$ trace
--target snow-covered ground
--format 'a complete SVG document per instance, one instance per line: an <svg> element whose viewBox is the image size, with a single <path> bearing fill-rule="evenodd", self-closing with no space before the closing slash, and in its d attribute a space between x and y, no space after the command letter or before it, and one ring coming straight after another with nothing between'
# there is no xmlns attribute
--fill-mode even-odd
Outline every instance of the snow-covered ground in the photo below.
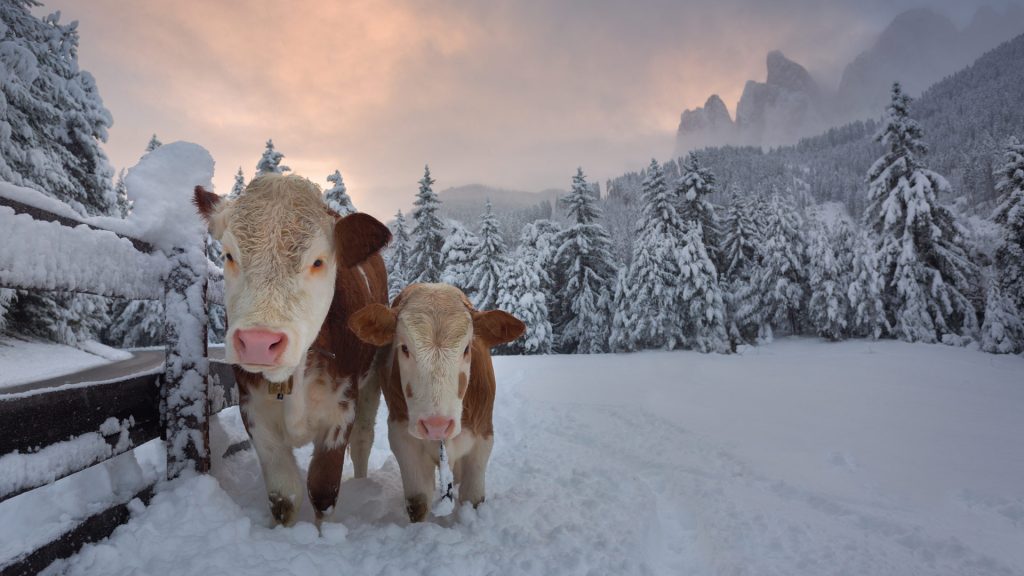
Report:
<svg viewBox="0 0 1024 576"><path fill-rule="evenodd" d="M95 342L83 342L82 349L49 342L25 340L6 337L0 337L0 390L7 387L68 374L114 361L132 357L129 352L113 349Z"/></svg>
<svg viewBox="0 0 1024 576"><path fill-rule="evenodd" d="M857 341L833 344L801 339L783 340L733 356L654 352L628 355L497 358L496 444L489 472L487 502L477 510L463 507L450 517L412 526L406 522L397 467L388 450L382 409L369 479L346 481L333 519L318 537L307 505L297 527L272 529L258 466L251 450L215 462L214 475L176 480L163 487L148 507L136 506L133 519L107 540L50 569L73 574L614 574L943 575L1024 574L1024 359L936 345ZM229 437L242 437L237 411L224 412L214 434L218 454Z"/></svg>

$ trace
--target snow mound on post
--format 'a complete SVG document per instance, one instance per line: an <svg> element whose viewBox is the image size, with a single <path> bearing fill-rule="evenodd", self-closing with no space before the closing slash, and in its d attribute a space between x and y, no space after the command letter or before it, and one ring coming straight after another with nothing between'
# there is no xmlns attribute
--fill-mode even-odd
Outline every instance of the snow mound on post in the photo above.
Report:
<svg viewBox="0 0 1024 576"><path fill-rule="evenodd" d="M164 145L147 154L136 166L130 169L125 179L129 199L134 202L133 210L129 218L134 222L135 234L165 251L175 247L190 246L205 234L205 228L192 202L194 188L199 185L211 190L214 170L214 160L206 149L193 143L179 141Z"/></svg>

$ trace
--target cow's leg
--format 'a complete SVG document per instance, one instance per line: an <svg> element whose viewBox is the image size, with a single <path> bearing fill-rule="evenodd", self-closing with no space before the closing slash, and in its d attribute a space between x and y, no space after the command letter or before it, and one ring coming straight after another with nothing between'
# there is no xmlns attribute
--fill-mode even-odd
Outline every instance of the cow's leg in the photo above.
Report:
<svg viewBox="0 0 1024 576"><path fill-rule="evenodd" d="M486 470L493 445L493 436L486 438L478 438L474 441L474 445L464 457L460 459L457 465L460 483L459 492L459 502L470 502L475 507L485 500L485 480Z"/></svg>
<svg viewBox="0 0 1024 576"><path fill-rule="evenodd" d="M284 415L280 401L257 391L242 408L253 445L257 453L266 487L271 510L275 522L289 526L295 523L303 496L303 488L300 472L290 444L287 439L284 429Z"/></svg>
<svg viewBox="0 0 1024 576"><path fill-rule="evenodd" d="M307 484L310 500L315 512L317 526L321 523L324 517L330 515L337 501L339 492L346 446L345 439L349 436L351 424L347 429L343 431L337 428L318 438L314 442L314 453L308 471Z"/></svg>
<svg viewBox="0 0 1024 576"><path fill-rule="evenodd" d="M430 501L433 490L435 464L423 448L423 441L415 438L408 433L408 423L404 421L389 421L389 442L400 468L407 511L411 522L419 522L425 519L430 509Z"/></svg>
<svg viewBox="0 0 1024 576"><path fill-rule="evenodd" d="M351 455L354 466L354 473L356 478L363 478L367 476L369 455L374 441L374 429L381 396L381 383L387 369L387 360L390 356L390 347L377 351L373 362L366 376L360 384L356 407L355 421L351 437Z"/></svg>

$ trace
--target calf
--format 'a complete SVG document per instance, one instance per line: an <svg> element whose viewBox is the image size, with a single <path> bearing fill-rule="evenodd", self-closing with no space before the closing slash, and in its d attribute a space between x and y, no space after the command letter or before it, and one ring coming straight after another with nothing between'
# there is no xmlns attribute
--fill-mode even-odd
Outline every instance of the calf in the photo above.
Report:
<svg viewBox="0 0 1024 576"><path fill-rule="evenodd" d="M456 483L460 484L458 501L477 505L485 499L485 473L493 442L492 414L495 395L495 380L490 353L491 347L514 340L523 334L526 325L504 311L475 311L460 289L445 284L414 284L397 296L390 310L382 304L370 304L349 318L349 325L357 336L366 342L381 347L378 358L382 368L381 384L389 411L388 425L390 445L400 467L408 514L413 523L426 518L434 483L434 472L439 462L439 441L445 441Z"/></svg>
<svg viewBox="0 0 1024 576"><path fill-rule="evenodd" d="M306 486L319 523L337 501L345 449L351 443L356 477L365 476L380 393L375 371L371 370L374 348L359 340L347 327L349 315L369 303L387 303L386 269L378 252L391 238L387 228L372 217L357 213L343 218L326 207L318 187L302 177L271 174L256 178L235 201L228 201L197 187L194 201L214 237L222 242L224 257L225 306L227 311L226 360L234 366L244 424L259 458L273 517L278 524L293 525L302 500L303 485L292 449L311 442L315 443Z"/></svg>

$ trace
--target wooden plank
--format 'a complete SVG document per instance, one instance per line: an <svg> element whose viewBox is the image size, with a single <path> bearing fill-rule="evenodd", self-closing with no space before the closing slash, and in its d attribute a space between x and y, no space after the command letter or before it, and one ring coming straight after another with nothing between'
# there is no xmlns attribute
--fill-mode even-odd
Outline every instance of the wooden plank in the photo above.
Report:
<svg viewBox="0 0 1024 576"><path fill-rule="evenodd" d="M110 536L117 527L127 522L131 518L127 502L116 505L88 518L73 529L55 540L28 554L0 567L0 576L27 576L37 574L55 561L68 558L77 553L85 544L97 542ZM148 505L154 493L154 486L149 486L132 496Z"/></svg>
<svg viewBox="0 0 1024 576"><path fill-rule="evenodd" d="M26 214L37 220L43 221L56 222L68 227L74 228L83 225L96 230L106 230L74 219L63 216L1 196L0 197L0 205L9 207L17 214ZM114 233L119 237L129 240L138 251L145 253L151 253L155 252L155 248L150 244L132 237L112 231L107 230Z"/></svg>
<svg viewBox="0 0 1024 576"><path fill-rule="evenodd" d="M16 452L29 454L51 445L90 433L97 433L104 422L111 418L121 422L131 419L134 423L128 430L129 443L117 449L120 433L103 438L112 446L111 455L63 471L47 482L22 486L7 492L0 492L0 501L74 473L160 436L162 431L159 409L160 392L157 382L159 375L151 374L113 382L46 391L24 395L0 395L0 455Z"/></svg>

